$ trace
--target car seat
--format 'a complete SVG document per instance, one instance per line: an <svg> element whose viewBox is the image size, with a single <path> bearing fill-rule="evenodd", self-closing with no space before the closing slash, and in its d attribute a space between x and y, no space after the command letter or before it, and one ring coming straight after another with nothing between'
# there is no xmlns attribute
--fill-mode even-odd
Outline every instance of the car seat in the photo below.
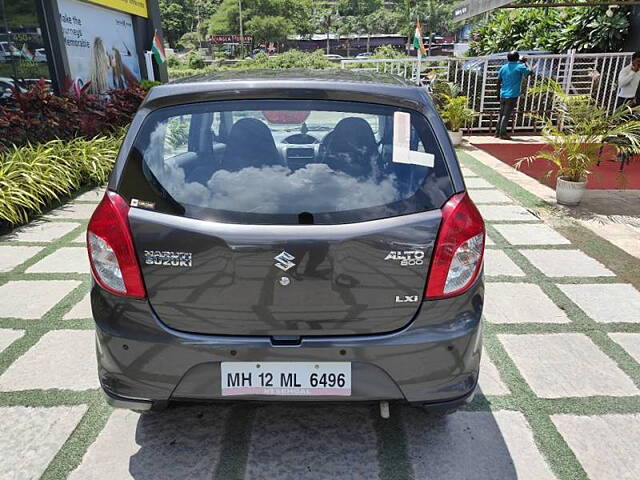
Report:
<svg viewBox="0 0 640 480"><path fill-rule="evenodd" d="M227 140L227 147L225 151L222 163L222 168L231 171L238 171L250 167L254 167L259 168L265 166L284 165L270 130L266 124L259 120L254 118L242 118L233 124Z"/></svg>
<svg viewBox="0 0 640 480"><path fill-rule="evenodd" d="M321 147L323 161L335 171L340 171L355 177L362 177L369 176L372 171L372 162L378 159L378 147L374 133L368 122L362 118L356 117L348 117L339 121L332 132L327 135L323 141Z"/></svg>

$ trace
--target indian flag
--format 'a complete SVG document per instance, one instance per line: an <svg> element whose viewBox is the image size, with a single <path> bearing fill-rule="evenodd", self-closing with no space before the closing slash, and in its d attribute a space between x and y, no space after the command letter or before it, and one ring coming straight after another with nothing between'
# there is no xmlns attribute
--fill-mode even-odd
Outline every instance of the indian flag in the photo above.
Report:
<svg viewBox="0 0 640 480"><path fill-rule="evenodd" d="M413 42L413 46L418 52L419 56L424 56L426 53L426 49L424 45L423 40L422 27L418 19L416 25Z"/></svg>
<svg viewBox="0 0 640 480"><path fill-rule="evenodd" d="M166 56L163 44L161 38L156 31L153 38L152 47L152 51L155 57L158 64L163 64L166 60Z"/></svg>

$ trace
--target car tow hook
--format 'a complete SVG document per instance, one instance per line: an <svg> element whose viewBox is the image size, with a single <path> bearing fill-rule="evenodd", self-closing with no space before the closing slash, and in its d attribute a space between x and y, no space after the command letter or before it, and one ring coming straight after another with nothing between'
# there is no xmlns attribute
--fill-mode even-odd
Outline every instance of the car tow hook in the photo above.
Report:
<svg viewBox="0 0 640 480"><path fill-rule="evenodd" d="M381 401L380 404L380 416L384 419L388 419L390 418L390 414L389 403L388 401Z"/></svg>

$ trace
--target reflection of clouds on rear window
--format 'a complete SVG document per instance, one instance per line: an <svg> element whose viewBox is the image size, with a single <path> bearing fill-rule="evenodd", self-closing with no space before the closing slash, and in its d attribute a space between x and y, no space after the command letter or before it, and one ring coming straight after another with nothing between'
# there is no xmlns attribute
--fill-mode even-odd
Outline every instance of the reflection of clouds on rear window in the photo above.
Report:
<svg viewBox="0 0 640 480"><path fill-rule="evenodd" d="M259 213L298 213L302 211L319 212L331 212L382 205L398 200L393 177L378 181L371 179L358 179L341 172L335 172L326 164L310 164L293 172L289 168L281 166L243 169L237 172L222 170L215 173L207 184L212 194L210 206L214 208Z"/></svg>
<svg viewBox="0 0 640 480"><path fill-rule="evenodd" d="M204 187L200 182L186 182L184 170L175 162L175 158L164 160L148 162L148 166L158 181L177 202L208 208L256 213L298 213L302 211L319 212L330 212L384 205L399 200L399 194L395 182L395 175L382 180L355 178L342 172L336 172L324 164L311 164L295 171L283 166L276 166L257 168L251 167L235 172L220 170L214 173ZM149 152L145 152L145 158L153 158L148 156Z"/></svg>

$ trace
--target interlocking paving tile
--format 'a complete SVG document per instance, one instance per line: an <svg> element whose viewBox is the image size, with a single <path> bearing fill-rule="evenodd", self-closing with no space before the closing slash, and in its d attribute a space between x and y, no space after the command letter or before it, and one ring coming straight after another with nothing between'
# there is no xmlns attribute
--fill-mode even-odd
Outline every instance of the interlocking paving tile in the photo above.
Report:
<svg viewBox="0 0 640 480"><path fill-rule="evenodd" d="M47 218L60 219L71 219L88 220L91 216L97 205L93 203L68 203L62 207L52 211L47 214Z"/></svg>
<svg viewBox="0 0 640 480"><path fill-rule="evenodd" d="M9 272L19 265L23 263L41 251L45 247L29 246L18 246L0 245L0 272Z"/></svg>
<svg viewBox="0 0 640 480"><path fill-rule="evenodd" d="M42 280L30 281L24 281L10 281L5 284L0 286L0 317L14 317L24 319L38 319L46 313L75 288L81 283L79 281L71 280L62 280L46 281Z"/></svg>
<svg viewBox="0 0 640 480"><path fill-rule="evenodd" d="M70 407L64 406L45 408L39 408L19 406L5 407L0 408L0 450L2 458L0 462L0 479L32 479L39 478L58 451L76 427L87 409L84 405Z"/></svg>
<svg viewBox="0 0 640 480"><path fill-rule="evenodd" d="M471 199L477 204L492 203L514 203L508 196L501 192L497 190L493 189L488 189L486 190L471 190L469 191Z"/></svg>
<svg viewBox="0 0 640 480"><path fill-rule="evenodd" d="M481 178L477 177L465 177L465 183L468 189L491 188L495 188L492 184Z"/></svg>
<svg viewBox="0 0 640 480"><path fill-rule="evenodd" d="M83 247L64 247L58 249L27 269L25 273L90 273L87 250Z"/></svg>
<svg viewBox="0 0 640 480"><path fill-rule="evenodd" d="M32 347L22 356L15 361L0 377L0 392L36 389L59 389L84 390L99 387L95 349L95 333L91 330L54 330L47 333Z"/></svg>
<svg viewBox="0 0 640 480"><path fill-rule="evenodd" d="M10 345L16 340L23 336L24 332L23 330L7 329L0 329L0 352L1 352Z"/></svg>
<svg viewBox="0 0 640 480"><path fill-rule="evenodd" d="M92 318L92 314L90 298L90 293L87 293L82 299L82 300L75 305L68 313L64 315L63 320L75 319L79 319Z"/></svg>
<svg viewBox="0 0 640 480"><path fill-rule="evenodd" d="M42 220L37 220L24 227L18 229L2 238L4 240L28 242L50 242L58 239L70 232L77 227L80 223L68 222L58 222Z"/></svg>
<svg viewBox="0 0 640 480"><path fill-rule="evenodd" d="M371 407L351 405L321 406L306 406L275 405L259 408L256 412L245 479L257 479L344 478L347 471L350 478L378 478L377 442L371 419Z"/></svg>
<svg viewBox="0 0 640 480"><path fill-rule="evenodd" d="M532 249L530 250L522 250L521 253L537 268L544 274L551 277L562 277L566 276L585 277L608 276L614 276L616 275L599 262L578 250L554 250Z"/></svg>
<svg viewBox="0 0 640 480"><path fill-rule="evenodd" d="M465 178L473 177L477 177L478 175L476 174L471 170L467 168L463 167L462 166L461 171L462 173Z"/></svg>
<svg viewBox="0 0 640 480"><path fill-rule="evenodd" d="M69 480L154 479L214 479L214 472L220 457L224 425L229 410L228 406L182 406L169 409L163 412L143 415L127 410L115 410L96 440L89 448L77 469L68 476Z"/></svg>
<svg viewBox="0 0 640 480"><path fill-rule="evenodd" d="M485 249L484 269L485 275L491 276L506 275L520 277L525 276L525 274L507 255L504 251L495 249Z"/></svg>
<svg viewBox="0 0 640 480"><path fill-rule="evenodd" d="M481 359L479 381L480 390L486 395L507 395L511 392L500 377L499 371L488 355L486 351L483 351Z"/></svg>
<svg viewBox="0 0 640 480"><path fill-rule="evenodd" d="M73 242L76 243L86 244L86 231L82 231L78 236L73 239Z"/></svg>
<svg viewBox="0 0 640 480"><path fill-rule="evenodd" d="M517 205L478 205L478 208L485 221L537 221L538 219L526 209Z"/></svg>
<svg viewBox="0 0 640 480"><path fill-rule="evenodd" d="M97 203L101 200L105 193L105 189L101 188L91 190L75 198L76 202L80 201L81 202L92 202Z"/></svg>
<svg viewBox="0 0 640 480"><path fill-rule="evenodd" d="M614 341L620 345L634 360L640 364L640 333L609 333L609 337Z"/></svg>
<svg viewBox="0 0 640 480"><path fill-rule="evenodd" d="M640 323L640 293L632 285L626 284L568 284L557 286L590 317L597 322L606 323L623 322Z"/></svg>
<svg viewBox="0 0 640 480"><path fill-rule="evenodd" d="M441 479L460 480L464 479L485 480L507 479L540 480L555 478L535 444L530 427L522 413L513 411L481 412L458 412L443 419L435 420L415 409L405 409L404 419L407 436L409 455L416 479Z"/></svg>
<svg viewBox="0 0 640 480"><path fill-rule="evenodd" d="M487 321L498 324L513 323L569 323L570 321L563 310L558 307L549 299L538 285L527 283L501 283L487 282L485 286L485 301L483 313Z"/></svg>
<svg viewBox="0 0 640 480"><path fill-rule="evenodd" d="M522 374L525 380L538 397L547 398L602 396L624 396L639 395L640 392L629 377L585 335L576 333L564 333L560 334L529 334L521 335L503 334L498 337Z"/></svg>
<svg viewBox="0 0 640 480"><path fill-rule="evenodd" d="M550 416L553 422L576 456L591 480L635 480L639 479L640 461L640 414L610 414L594 416L582 416L566 414L558 414Z"/></svg>
<svg viewBox="0 0 640 480"><path fill-rule="evenodd" d="M570 244L570 241L562 236L554 230L546 225L542 224L499 224L494 226L498 232L512 245L555 245Z"/></svg>

